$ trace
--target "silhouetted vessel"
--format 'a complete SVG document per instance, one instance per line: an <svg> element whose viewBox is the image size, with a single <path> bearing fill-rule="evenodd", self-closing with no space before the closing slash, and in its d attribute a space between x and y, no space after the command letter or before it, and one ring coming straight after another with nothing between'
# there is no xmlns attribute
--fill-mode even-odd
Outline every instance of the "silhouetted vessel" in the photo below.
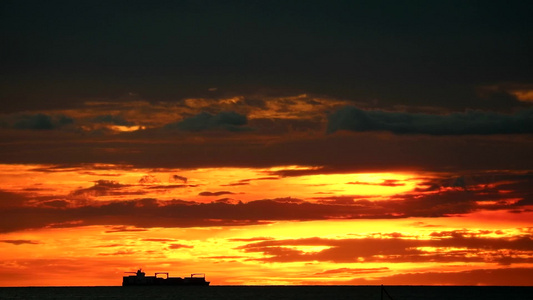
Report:
<svg viewBox="0 0 533 300"><path fill-rule="evenodd" d="M125 272L136 274L123 277L122 286L188 286L207 286L211 283L207 281L206 282L204 273L194 273L189 277L169 277L169 272L157 272L152 276L146 276L144 272L140 269L136 272Z"/></svg>

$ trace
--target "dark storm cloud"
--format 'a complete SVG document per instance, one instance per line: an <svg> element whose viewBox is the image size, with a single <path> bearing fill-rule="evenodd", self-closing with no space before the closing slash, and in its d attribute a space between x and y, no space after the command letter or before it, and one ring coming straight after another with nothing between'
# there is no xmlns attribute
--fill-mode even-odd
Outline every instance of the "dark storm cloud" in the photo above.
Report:
<svg viewBox="0 0 533 300"><path fill-rule="evenodd" d="M26 130L18 132L0 130L0 140L4 141L0 148L0 160L4 163L43 164L74 166L90 163L105 164L123 164L143 168L190 168L213 167L267 167L289 165L324 166L323 170L302 170L286 171L275 175L283 176L298 173L312 173L366 172L404 170L456 171L461 170L507 170L511 169L522 170L533 169L533 162L530 158L533 150L533 140L527 135L483 136L457 136L405 135L369 132L365 133L345 131L327 135L317 134L295 137L282 137L272 140L258 139L253 136L252 132L237 136L228 143L223 139L228 136L214 135L199 142L191 138L178 139L169 131L163 132L158 136L145 131L124 135L119 139L108 136L79 136L53 130L39 131ZM195 133L180 132L186 135Z"/></svg>
<svg viewBox="0 0 533 300"><path fill-rule="evenodd" d="M20 114L4 115L0 115L0 127L6 128L19 129L42 130L49 130L56 129L70 125L74 123L73 119L67 116L59 114L60 115L51 115L40 113L35 114Z"/></svg>
<svg viewBox="0 0 533 300"><path fill-rule="evenodd" d="M178 129L188 131L200 131L216 129L224 129L230 131L237 131L250 130L243 125L247 125L247 119L245 115L242 115L235 112L221 112L215 115L205 112L201 113L178 122L167 124L164 128L173 129Z"/></svg>
<svg viewBox="0 0 533 300"><path fill-rule="evenodd" d="M268 91L301 91L369 101L375 99L388 103L438 104L458 108L487 106L508 108L516 104L510 99L494 104L475 97L474 86L505 82L531 82L531 3L527 1L492 1L484 3L458 1L422 2L376 1L369 2L349 1L179 1L175 2L131 1L7 1L2 1L1 35L2 39L0 86L0 97L3 111L11 111L78 106L80 99L91 97L112 97L133 91L149 99L177 99L199 94ZM218 91L208 90L216 85Z"/></svg>
<svg viewBox="0 0 533 300"><path fill-rule="evenodd" d="M490 112L474 111L470 111L463 113L454 113L447 115L436 115L396 112L390 112L375 110L366 111L353 107L344 107L329 116L327 132L332 133L339 130L348 130L361 132L368 131L388 131L399 134L457 135L476 134L482 135L495 134L516 134L533 133L533 109L525 110L517 112L511 115Z"/></svg>

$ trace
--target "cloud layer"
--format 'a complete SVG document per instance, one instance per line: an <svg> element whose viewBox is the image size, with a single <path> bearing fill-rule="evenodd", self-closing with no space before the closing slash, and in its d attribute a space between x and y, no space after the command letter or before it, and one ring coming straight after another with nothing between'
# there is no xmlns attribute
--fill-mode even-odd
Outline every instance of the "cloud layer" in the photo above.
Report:
<svg viewBox="0 0 533 300"><path fill-rule="evenodd" d="M257 200L245 203L239 202L235 204L225 200L206 203L179 200L159 201L152 199L144 199L86 204L70 200L57 207L44 204L38 207L25 205L4 208L5 216L0 222L0 232L8 232L33 228L56 227L66 227L86 225L127 225L141 228L162 227L191 227L244 225L261 224L277 221L301 221L339 219L393 219L415 217L443 217L464 214L482 210L507 210L517 214L526 213L533 200L531 193L523 189L524 182L516 182L499 188L489 187L471 191L460 189L444 189L438 192L429 190L424 193L407 194L394 196L389 200L373 201L348 196L342 197L316 197L317 203L292 198ZM96 183L94 187L77 190L72 196L86 195L95 196L124 195L128 193L121 190L124 186L114 182L102 181ZM218 196L232 193L227 192L205 192L202 196ZM502 187L510 190L505 195L498 192Z"/></svg>
<svg viewBox="0 0 533 300"><path fill-rule="evenodd" d="M65 115L61 114L52 115L43 113L29 114L23 113L25 114L0 115L0 128L22 129L39 130L49 130L58 129L70 125L74 123L73 119Z"/></svg>
<svg viewBox="0 0 533 300"><path fill-rule="evenodd" d="M268 262L326 261L338 263L360 262L385 263L399 263L432 261L444 263L457 262L489 262L504 265L509 265L515 263L533 263L533 237L529 235L514 238L496 237L486 237L464 236L460 232L455 235L429 239L413 239L408 237L402 238L397 237L387 238L329 239L318 238L266 241L255 242L239 247L246 252L259 252L265 255L257 260ZM309 253L294 248L294 247L324 247L327 249Z"/></svg>
<svg viewBox="0 0 533 300"><path fill-rule="evenodd" d="M221 112L215 115L206 112L202 112L194 116L190 117L178 122L168 124L164 127L171 129L178 129L188 131L201 131L213 129L224 129L230 131L235 131L248 130L243 126L247 124L247 119L245 115L242 115L235 112Z"/></svg>
<svg viewBox="0 0 533 300"><path fill-rule="evenodd" d="M332 133L339 130L347 130L360 132L373 131L388 131L398 134L417 134L440 135L460 135L475 134L479 135L502 134L518 134L533 133L533 109L520 111L511 115L501 114L492 112L470 111L463 113L454 113L446 115L434 115L415 113L391 112L376 110L363 110L349 106L338 110L329 116L328 123L327 132Z"/></svg>

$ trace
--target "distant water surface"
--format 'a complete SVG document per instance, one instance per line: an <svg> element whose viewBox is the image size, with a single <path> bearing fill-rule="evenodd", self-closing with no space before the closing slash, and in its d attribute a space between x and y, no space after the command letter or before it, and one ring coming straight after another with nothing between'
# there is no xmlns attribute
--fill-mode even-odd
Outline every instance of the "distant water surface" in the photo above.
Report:
<svg viewBox="0 0 533 300"><path fill-rule="evenodd" d="M381 300L381 286L211 286L209 287L12 287L0 288L0 299L109 299L127 299L131 300L140 299L163 300L172 299L189 300L220 300L224 299L263 300L287 299L334 300L348 299L353 300ZM384 293L383 299L403 300L412 299L428 299L437 300L444 299L476 299L491 300L502 299L506 300L521 299L532 299L533 287L502 287L446 286L386 286L385 289L391 297Z"/></svg>

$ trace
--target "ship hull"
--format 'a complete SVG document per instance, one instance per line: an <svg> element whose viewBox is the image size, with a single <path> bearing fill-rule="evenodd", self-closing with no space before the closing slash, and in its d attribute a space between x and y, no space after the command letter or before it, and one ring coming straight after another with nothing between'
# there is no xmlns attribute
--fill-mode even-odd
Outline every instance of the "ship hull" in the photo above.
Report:
<svg viewBox="0 0 533 300"><path fill-rule="evenodd" d="M210 282L207 281L203 278L154 278L146 277L141 279L137 278L127 277L123 277L122 286L209 286Z"/></svg>

